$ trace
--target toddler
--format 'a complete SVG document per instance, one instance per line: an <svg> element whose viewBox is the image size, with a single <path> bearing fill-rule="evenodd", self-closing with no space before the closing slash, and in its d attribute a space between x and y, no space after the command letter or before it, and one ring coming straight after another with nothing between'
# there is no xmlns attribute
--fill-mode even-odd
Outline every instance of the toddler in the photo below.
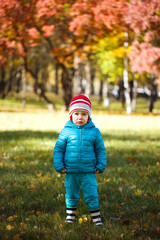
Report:
<svg viewBox="0 0 160 240"><path fill-rule="evenodd" d="M99 207L99 203L97 191L97 187L96 174L104 172L106 165L106 150L99 129L95 127L95 126L90 117L91 115L91 103L88 97L84 95L78 95L72 99L70 103L70 107L69 111L70 119L62 130L55 145L54 152L54 166L56 171L62 174L65 174L65 184L66 192L65 196L66 208L67 216L65 222L69 223L73 223L75 217L79 195L80 189L82 190L86 204L88 205L93 222L98 226L103 225L101 219Z"/></svg>

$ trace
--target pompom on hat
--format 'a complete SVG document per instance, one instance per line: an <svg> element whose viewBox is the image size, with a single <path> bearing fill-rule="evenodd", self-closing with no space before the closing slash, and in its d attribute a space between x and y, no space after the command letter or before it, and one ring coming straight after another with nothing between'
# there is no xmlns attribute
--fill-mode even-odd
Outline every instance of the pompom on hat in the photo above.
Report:
<svg viewBox="0 0 160 240"><path fill-rule="evenodd" d="M90 120L91 112L91 103L88 97L84 95L80 95L76 96L73 98L72 99L70 102L70 106L69 111L70 119L72 122L72 115L74 111L84 111L88 113L89 117L88 121Z"/></svg>

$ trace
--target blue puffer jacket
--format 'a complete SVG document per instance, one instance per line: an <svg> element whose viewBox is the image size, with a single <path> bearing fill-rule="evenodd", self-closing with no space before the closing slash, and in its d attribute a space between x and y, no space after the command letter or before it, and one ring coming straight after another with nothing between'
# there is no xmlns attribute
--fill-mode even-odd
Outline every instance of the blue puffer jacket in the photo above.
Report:
<svg viewBox="0 0 160 240"><path fill-rule="evenodd" d="M54 166L57 172L59 172L65 168L67 173L94 173L96 167L101 173L105 170L106 164L106 150L99 129L95 127L95 125L90 118L90 121L83 126L79 126L75 125L72 121L68 121L65 126L62 130L55 145L54 152Z"/></svg>

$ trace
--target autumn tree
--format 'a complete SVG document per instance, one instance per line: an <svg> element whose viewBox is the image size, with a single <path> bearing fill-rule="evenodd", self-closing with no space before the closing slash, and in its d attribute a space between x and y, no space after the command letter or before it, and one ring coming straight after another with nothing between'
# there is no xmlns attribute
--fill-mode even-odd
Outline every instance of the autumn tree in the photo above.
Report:
<svg viewBox="0 0 160 240"><path fill-rule="evenodd" d="M41 43L42 38L38 31L36 30L35 25L34 17L35 13L35 7L36 1L23 1L13 0L11 1L5 1L1 2L0 7L0 19L1 27L0 31L1 43L1 60L0 64L4 69L7 67L8 57L10 56L15 59L19 59L19 63L21 67L24 74L23 68L25 68L25 73L28 69L27 62L28 53L29 49ZM43 26L43 32L44 36L49 35L49 31L52 31L46 27L48 26Z"/></svg>
<svg viewBox="0 0 160 240"><path fill-rule="evenodd" d="M72 22L70 26L75 35L79 35L87 33L93 35L97 36L100 38L104 38L105 34L107 34L112 37L115 33L115 35L120 32L124 33L127 37L124 43L125 43L124 48L125 47L127 51L127 45L132 45L132 51L128 55L130 59L131 69L134 74L137 72L140 73L148 72L149 73L155 73L159 76L159 30L160 2L157 0L147 0L143 1L135 0L125 1L123 0L119 1L113 0L101 1L77 0L73 7L74 15L75 17ZM128 73L129 61L128 63L127 54L124 59L124 82L125 92L126 96L129 96ZM128 101L128 105L130 105L130 101Z"/></svg>
<svg viewBox="0 0 160 240"><path fill-rule="evenodd" d="M30 50L34 48L39 45L46 44L50 47L50 51L54 56L54 60L56 63L58 58L59 58L58 62L63 61L62 57L60 55L60 51L63 51L64 46L63 41L67 39L64 29L61 29L61 25L67 29L64 23L65 19L64 19L62 25L61 19L65 18L61 16L61 12L66 11L66 7L63 7L63 3L66 3L66 1L59 1L59 5L54 1L37 1L39 0L25 1L12 0L2 2L0 8L1 15L0 22L2 27L0 31L2 51L3 55L6 46L7 50L7 54L12 55L18 58L23 58L23 66L25 66L26 71L30 72L30 73L35 80L35 86L37 81L37 76L35 71L30 64L29 59ZM41 88L41 95L49 104L49 101L45 95L44 90L43 84L39 85ZM5 60L3 59L2 65L5 66ZM44 62L42 58L46 56L42 56L41 60ZM38 64L38 61L36 60L35 64ZM38 49L44 48L43 46ZM53 33L55 29L55 35ZM67 53L63 54L66 55Z"/></svg>
<svg viewBox="0 0 160 240"><path fill-rule="evenodd" d="M150 75L150 88L151 92L150 103L149 111L152 112L157 93L156 94L156 90L158 81L160 82L160 0L144 0L146 1L131 0L128 6L128 13L125 17L125 22L129 25L130 29L134 32L135 36L134 40L132 44L132 50L129 55L132 71L136 73L142 74L149 73Z"/></svg>
<svg viewBox="0 0 160 240"><path fill-rule="evenodd" d="M1 19L2 28L0 32L1 36L7 44L12 44L13 51L17 50L17 57L22 57L24 61L25 70L29 72L35 80L35 84L37 81L37 76L34 68L30 65L29 56L31 49L36 48L36 46L42 46L38 48L43 49L42 45L49 44L50 52L53 57L54 64L62 70L62 84L64 92L64 99L66 108L68 108L70 100L72 97L72 90L74 70L74 56L75 52L80 50L86 43L87 35L82 36L78 37L73 35L69 28L69 24L73 18L70 10L72 6L75 1L71 1L61 0L55 1L51 0L43 1L39 0L25 1L12 0L10 1L5 1L1 6L1 11L2 15ZM43 93L44 88L40 90ZM46 100L44 93L43 95L44 99ZM38 63L38 59L34 58Z"/></svg>
<svg viewBox="0 0 160 240"><path fill-rule="evenodd" d="M122 0L120 1L113 0L103 1L83 1L79 0L74 4L73 9L75 18L73 20L70 25L70 29L73 31L75 35L81 35L87 33L93 37L94 36L99 42L99 39L107 39L106 37L110 38L111 43L109 47L108 54L110 55L110 64L112 61L112 68L115 64L115 58L111 56L111 52L113 51L112 40L113 37L119 34L124 34L127 29L124 22L124 17L126 13L127 9L127 2ZM124 83L125 91L127 106L127 111L130 112L130 101L128 81L127 71L124 71ZM123 44L117 47L117 52L123 47L123 52L127 52L123 45L124 41ZM115 75L110 70L109 77ZM124 65L126 66L126 61L124 61ZM76 24L79 22L81 24ZM120 51L119 54L120 56Z"/></svg>

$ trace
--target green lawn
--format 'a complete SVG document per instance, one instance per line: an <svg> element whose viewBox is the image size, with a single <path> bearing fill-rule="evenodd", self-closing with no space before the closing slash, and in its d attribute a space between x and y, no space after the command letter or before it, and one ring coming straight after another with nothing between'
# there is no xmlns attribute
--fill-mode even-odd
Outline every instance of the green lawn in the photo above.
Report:
<svg viewBox="0 0 160 240"><path fill-rule="evenodd" d="M122 115L111 115L101 114L93 111L92 118L96 125L101 131L107 149L108 159L108 165L106 171L102 174L97 175L99 197L104 228L99 229L94 226L90 219L88 210L81 194L80 198L76 220L72 227L64 224L65 216L65 199L64 176L59 174L54 171L52 162L54 145L60 130L68 119L68 113L59 112L51 113L42 108L36 111L22 112L0 112L0 239L7 240L24 240L81 239L91 240L92 239L107 239L111 240L124 239L159 239L160 230L159 225L160 218L159 201L160 192L159 188L160 148L160 117L151 115L147 116L134 115L130 116Z"/></svg>

